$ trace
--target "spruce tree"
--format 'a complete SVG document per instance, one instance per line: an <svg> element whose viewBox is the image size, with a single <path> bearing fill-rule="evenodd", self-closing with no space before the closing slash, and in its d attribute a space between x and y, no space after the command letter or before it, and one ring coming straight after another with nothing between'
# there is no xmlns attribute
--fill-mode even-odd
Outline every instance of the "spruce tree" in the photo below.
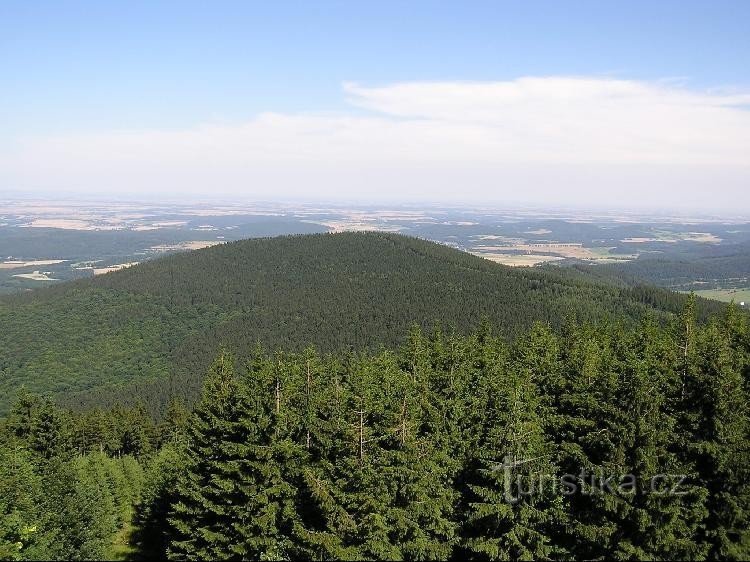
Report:
<svg viewBox="0 0 750 562"><path fill-rule="evenodd" d="M160 443L167 443L173 445L177 445L184 442L188 423L190 418L190 412L181 398L175 397L169 403L164 419L159 428L159 439Z"/></svg>
<svg viewBox="0 0 750 562"><path fill-rule="evenodd" d="M246 499L241 488L241 464L246 458L247 444L251 439L244 420L247 410L247 396L235 377L231 358L224 352L214 363L205 381L203 395L193 415L188 431L189 444L185 453L186 468L176 485L176 496L170 523L173 528L174 538L168 550L169 558L190 560L239 558L243 555L238 549L243 537L236 525L243 520L242 513Z"/></svg>
<svg viewBox="0 0 750 562"><path fill-rule="evenodd" d="M620 381L619 406L623 414L620 429L617 456L621 456L624 470L632 477L633 486L628 488L617 515L617 529L612 557L631 559L701 559L705 554L705 549L696 540L697 528L705 514L702 504L706 491L692 480L672 448L675 441L675 419L671 416L667 407L667 394L681 376L673 371L673 348L669 339L663 338L653 322L646 320L639 330L618 345Z"/></svg>
<svg viewBox="0 0 750 562"><path fill-rule="evenodd" d="M564 514L560 487L557 481L552 449L545 435L540 397L531 372L527 365L498 363L488 365L483 383L482 394L486 401L484 410L486 418L479 449L469 461L472 472L464 501L464 519L462 533L462 551L467 557L483 559L536 559L558 556L563 553L552 541L556 528L563 523Z"/></svg>
<svg viewBox="0 0 750 562"><path fill-rule="evenodd" d="M41 501L42 483L35 469L31 454L17 442L0 443L0 560L20 560L32 558L49 558L46 552L39 548L40 535L50 531L42 527Z"/></svg>
<svg viewBox="0 0 750 562"><path fill-rule="evenodd" d="M363 558L354 541L350 540L351 535L356 535L357 525L351 511L347 486L352 473L358 470L357 439L356 429L352 424L352 416L349 410L350 396L345 367L333 359L319 367L324 371L325 385L312 385L320 393L315 400L315 415L309 426L313 431L308 452L308 464L301 469L299 482L300 522L295 529L297 551L300 557L316 560L336 559L355 560ZM307 431L304 432L304 442L307 450ZM305 395L304 406L307 412L308 402ZM304 363L307 370L307 356Z"/></svg>
<svg viewBox="0 0 750 562"><path fill-rule="evenodd" d="M167 443L150 459L145 471L143 490L135 517L138 531L137 536L141 554L148 559L158 559L165 558L174 534L169 519L173 507L179 500L177 485L186 470L183 443Z"/></svg>
<svg viewBox="0 0 750 562"><path fill-rule="evenodd" d="M283 397L288 387L281 383L287 375L281 359L274 361L271 371L251 372L254 386L248 391L245 385L236 379L230 358L224 353L215 363L206 381L204 395L193 416L188 433L185 476L178 481L176 503L171 521L176 533L168 552L172 558L278 559L292 556L294 546L292 536L297 521L296 490L289 478L298 468L301 448L286 435L289 418L285 415L286 401ZM268 374L274 382L269 389L265 382Z"/></svg>
<svg viewBox="0 0 750 562"><path fill-rule="evenodd" d="M378 369L384 391L383 425L389 430L379 440L380 455L376 465L387 483L389 499L385 514L386 521L391 529L391 539L406 559L429 560L445 559L450 556L457 533L453 519L454 493L452 489L452 477L457 467L450 455L450 443L440 415L441 403L439 395L433 392L431 384L435 377L430 359L428 342L419 338L409 343L408 354L411 358L408 371L399 370L398 364L390 354L381 354Z"/></svg>
<svg viewBox="0 0 750 562"><path fill-rule="evenodd" d="M729 334L716 323L711 323L700 337L698 353L699 371L693 396L696 412L693 441L691 449L699 477L708 491L707 503L708 515L705 521L704 539L708 546L710 559L745 559L750 555L748 533L750 526L750 424L748 414L748 401L741 369L731 345Z"/></svg>
<svg viewBox="0 0 750 562"><path fill-rule="evenodd" d="M611 340L618 340L623 334L615 330L613 334L596 330L589 326L568 328L563 345L563 371L566 382L560 398L557 416L559 423L555 433L555 440L558 444L557 456L561 478L566 478L565 504L570 521L561 540L572 556L578 559L596 559L610 556L617 526L616 518L623 500L617 494L600 494L600 479L623 474L624 466L617 452L623 417L616 403L620 388Z"/></svg>

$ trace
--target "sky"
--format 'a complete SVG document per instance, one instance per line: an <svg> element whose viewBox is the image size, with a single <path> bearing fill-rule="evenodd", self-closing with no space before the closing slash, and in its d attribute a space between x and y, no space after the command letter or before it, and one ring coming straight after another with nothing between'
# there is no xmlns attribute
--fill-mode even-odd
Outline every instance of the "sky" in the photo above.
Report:
<svg viewBox="0 0 750 562"><path fill-rule="evenodd" d="M0 192L34 195L160 196L461 202L499 204L520 203L635 208L682 208L750 211L750 42L748 1L682 1L354 2L115 2L0 0Z"/></svg>

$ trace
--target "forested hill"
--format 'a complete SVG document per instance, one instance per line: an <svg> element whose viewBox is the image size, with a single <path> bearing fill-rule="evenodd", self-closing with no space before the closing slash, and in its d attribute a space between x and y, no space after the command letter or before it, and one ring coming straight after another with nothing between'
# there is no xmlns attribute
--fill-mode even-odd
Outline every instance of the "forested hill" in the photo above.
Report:
<svg viewBox="0 0 750 562"><path fill-rule="evenodd" d="M537 320L559 326L567 320L629 322L654 309L660 316L681 308L683 297L659 289L623 288L594 283L571 273L508 268L435 243L397 235L374 233L344 233L247 240L150 261L120 272L0 300L0 413L20 388L65 397L67 403L107 404L118 399L143 399L154 409L165 403L172 394L183 394L188 400L199 393L201 376L220 347L225 346L242 359L259 343L267 349L299 350L311 343L323 351L371 348L398 343L410 324L416 322L429 329L437 324L464 332L486 318L505 336L513 337Z"/></svg>

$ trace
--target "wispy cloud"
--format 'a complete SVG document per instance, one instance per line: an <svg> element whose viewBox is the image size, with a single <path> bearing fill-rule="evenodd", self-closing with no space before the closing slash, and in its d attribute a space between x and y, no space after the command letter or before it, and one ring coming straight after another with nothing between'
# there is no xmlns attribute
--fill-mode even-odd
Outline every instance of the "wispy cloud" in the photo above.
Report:
<svg viewBox="0 0 750 562"><path fill-rule="evenodd" d="M668 205L672 203L734 207L750 185L750 92L695 92L668 81L655 83L590 77L528 77L506 82L414 82L371 87L346 82L342 88L351 108L349 112L290 114L268 112L244 123L200 126L189 130L148 130L103 132L20 139L0 160L0 182L16 189L78 189L108 193L120 191L137 192L241 193L245 195L330 196L503 201L535 201L612 204Z"/></svg>

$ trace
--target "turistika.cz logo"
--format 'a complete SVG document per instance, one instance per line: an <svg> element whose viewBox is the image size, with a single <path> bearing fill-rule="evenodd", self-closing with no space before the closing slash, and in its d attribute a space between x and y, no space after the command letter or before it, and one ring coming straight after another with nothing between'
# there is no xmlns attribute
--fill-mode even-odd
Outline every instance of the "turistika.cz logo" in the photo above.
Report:
<svg viewBox="0 0 750 562"><path fill-rule="evenodd" d="M533 465L544 458L519 459L511 456L506 456L501 463L493 462L487 472L503 472L502 483L504 499L510 503L517 503L524 498L549 492L570 496L578 494L585 495L617 494L623 496L641 494L668 495L682 495L688 492L683 484L688 476L681 474L657 474L646 477L639 477L631 473L617 474L607 474L604 470L596 471L581 470L578 474L550 474L542 470L535 470Z"/></svg>

